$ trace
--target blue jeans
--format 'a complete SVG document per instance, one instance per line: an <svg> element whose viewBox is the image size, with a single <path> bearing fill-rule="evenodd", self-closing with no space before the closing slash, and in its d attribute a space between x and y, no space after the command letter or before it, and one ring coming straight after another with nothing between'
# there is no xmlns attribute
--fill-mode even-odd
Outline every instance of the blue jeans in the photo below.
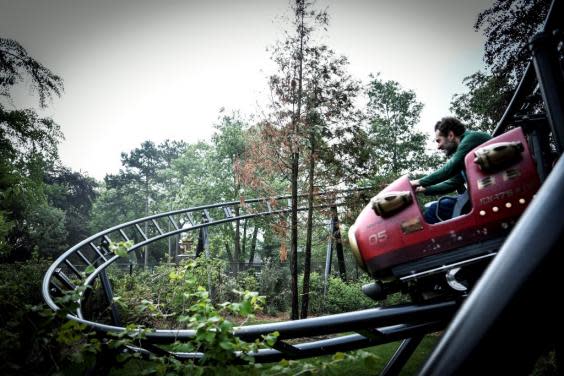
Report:
<svg viewBox="0 0 564 376"><path fill-rule="evenodd" d="M448 196L440 198L440 206L438 201L434 201L426 205L423 214L424 219L427 223L432 224L452 218L453 210L457 200L457 196Z"/></svg>

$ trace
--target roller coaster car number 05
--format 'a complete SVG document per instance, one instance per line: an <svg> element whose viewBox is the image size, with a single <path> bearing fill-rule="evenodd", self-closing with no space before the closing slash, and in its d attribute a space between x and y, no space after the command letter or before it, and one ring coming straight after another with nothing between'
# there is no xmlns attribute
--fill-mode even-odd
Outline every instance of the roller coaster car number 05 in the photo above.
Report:
<svg viewBox="0 0 564 376"><path fill-rule="evenodd" d="M373 245L375 244L382 243L386 242L388 239L388 235L386 230L382 230L377 233L370 236L369 239L369 243Z"/></svg>

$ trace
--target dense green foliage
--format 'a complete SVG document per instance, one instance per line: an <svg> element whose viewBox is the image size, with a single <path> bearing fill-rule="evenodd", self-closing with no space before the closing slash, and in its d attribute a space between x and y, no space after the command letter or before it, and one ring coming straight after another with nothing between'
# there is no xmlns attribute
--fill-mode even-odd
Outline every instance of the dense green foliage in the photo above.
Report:
<svg viewBox="0 0 564 376"><path fill-rule="evenodd" d="M490 8L483 11L478 15L474 28L482 31L486 38L484 60L493 73L497 74L514 83L522 76L530 57L528 46L530 38L541 29L548 12L549 7L552 1L548 0L496 0Z"/></svg>
<svg viewBox="0 0 564 376"><path fill-rule="evenodd" d="M367 89L368 100L367 113L368 117L367 142L366 148L370 154L366 165L369 176L376 180L391 180L418 168L423 171L435 165L437 161L426 153L426 144L428 140L428 135L416 129L423 106L417 99L414 91L402 89L396 81L384 81L378 76L371 76Z"/></svg>
<svg viewBox="0 0 564 376"><path fill-rule="evenodd" d="M48 261L34 258L26 262L21 262L10 264L0 264L0 314L0 362L1 366L0 373L7 373L10 369L14 370L23 365L30 359L40 363L42 361L33 357L44 357L48 355L45 351L41 351L42 344L39 338L37 317L29 310L30 306L42 302L40 281L48 266ZM21 281L15 284L14 281Z"/></svg>
<svg viewBox="0 0 564 376"><path fill-rule="evenodd" d="M487 75L482 72L478 72L465 78L463 82L467 85L468 92L461 94L455 94L452 100L451 109L460 119L472 129L479 130L491 133L495 129L496 123L502 116L506 108L513 93L506 79L497 74Z"/></svg>

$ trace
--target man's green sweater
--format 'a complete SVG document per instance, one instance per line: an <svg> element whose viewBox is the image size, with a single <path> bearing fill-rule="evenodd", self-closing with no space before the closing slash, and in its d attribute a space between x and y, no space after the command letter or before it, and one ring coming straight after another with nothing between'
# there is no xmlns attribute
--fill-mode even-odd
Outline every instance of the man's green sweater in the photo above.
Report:
<svg viewBox="0 0 564 376"><path fill-rule="evenodd" d="M492 138L488 133L473 131L466 131L460 137L460 142L455 152L445 164L438 170L424 177L419 180L421 186L425 187L425 195L439 195L449 193L457 190L461 190L465 181L462 172L464 169L464 158L471 150Z"/></svg>

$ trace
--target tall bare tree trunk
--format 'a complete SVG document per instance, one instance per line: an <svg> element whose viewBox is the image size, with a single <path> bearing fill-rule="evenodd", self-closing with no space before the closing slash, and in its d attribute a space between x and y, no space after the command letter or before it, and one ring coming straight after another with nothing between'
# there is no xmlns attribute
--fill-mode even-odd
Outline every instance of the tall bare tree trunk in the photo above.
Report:
<svg viewBox="0 0 564 376"><path fill-rule="evenodd" d="M297 200L298 163L299 159L298 153L294 153L292 157L292 192L291 215L291 243L290 260L291 282L291 292L292 296L291 313L291 319L296 321L299 317L298 285L297 251L298 229L297 207L298 209Z"/></svg>
<svg viewBox="0 0 564 376"><path fill-rule="evenodd" d="M238 264L240 255L240 221L236 219L235 224L235 240L233 258L232 271L237 274L239 270L238 268ZM240 214L240 210L238 206L236 206L235 209L235 216L239 216Z"/></svg>
<svg viewBox="0 0 564 376"><path fill-rule="evenodd" d="M306 240L305 253L304 266L303 285L302 296L301 317L302 319L307 318L308 314L310 282L311 266L312 235L313 219L313 200L314 188L315 154L315 135L313 129L310 132L310 140L311 152L309 164L309 178L308 201L307 226L306 231Z"/></svg>
<svg viewBox="0 0 564 376"><path fill-rule="evenodd" d="M145 215L149 217L149 180L148 176L146 176L145 181L145 197L146 211ZM144 248L144 270L148 270L149 254L149 247L147 244ZM144 229L145 233L145 234L148 238L148 223L149 222L145 221Z"/></svg>
<svg viewBox="0 0 564 376"><path fill-rule="evenodd" d="M258 232L258 226L255 225L253 232L251 243L251 246L249 260L248 265L250 268L253 263L255 253L256 249L256 244Z"/></svg>
<svg viewBox="0 0 564 376"><path fill-rule="evenodd" d="M297 213L298 205L298 184L299 162L299 151L298 138L299 124L301 120L301 111L303 88L303 53L304 31L304 0L296 0L296 15L299 19L299 25L298 29L300 44L298 54L298 78L297 107L293 117L292 152L291 163L292 167L291 180L291 194L292 198L291 213L291 245L290 258L291 280L292 306L291 304L291 320L299 319L299 306L298 275L297 260L298 256L297 252L298 238L298 217Z"/></svg>
<svg viewBox="0 0 564 376"><path fill-rule="evenodd" d="M337 255L340 278L345 282L347 281L346 270L342 241L340 229L340 225L338 217L337 207L333 206L331 209L333 218L333 224L332 235L334 239L336 253Z"/></svg>
<svg viewBox="0 0 564 376"><path fill-rule="evenodd" d="M233 256L229 247L228 241L224 243L225 247L225 250L230 263L233 264Z"/></svg>
<svg viewBox="0 0 564 376"><path fill-rule="evenodd" d="M247 219L245 219L243 227L243 234L241 252L241 262L243 265L244 268L244 261L246 254L246 250L247 230Z"/></svg>

